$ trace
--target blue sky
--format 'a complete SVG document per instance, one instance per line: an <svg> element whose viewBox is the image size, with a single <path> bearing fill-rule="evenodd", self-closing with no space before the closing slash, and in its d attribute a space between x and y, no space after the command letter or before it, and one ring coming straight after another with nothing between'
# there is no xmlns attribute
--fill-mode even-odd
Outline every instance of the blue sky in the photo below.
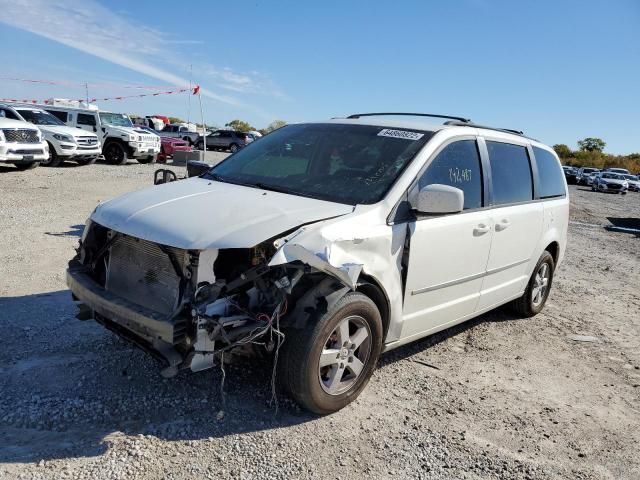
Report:
<svg viewBox="0 0 640 480"><path fill-rule="evenodd" d="M425 1L254 1L235 3L207 1L178 2L71 0L0 0L0 42L4 46L1 76L121 85L182 85L189 80L191 64L195 81L202 86L205 121L220 126L234 118L246 119L259 128L277 118L291 121L314 120L364 111L414 111L444 113L469 117L479 123L520 129L549 144L566 143L573 148L578 139L597 135L607 142L606 152L625 154L640 151L640 0L519 2L496 0ZM180 95L99 103L102 108L141 114L161 113L187 118L188 95ZM84 97L83 87L35 85L0 79L0 98ZM100 97L129 94L133 91L109 85L90 89L90 96ZM191 97L191 118L200 119L195 97Z"/></svg>

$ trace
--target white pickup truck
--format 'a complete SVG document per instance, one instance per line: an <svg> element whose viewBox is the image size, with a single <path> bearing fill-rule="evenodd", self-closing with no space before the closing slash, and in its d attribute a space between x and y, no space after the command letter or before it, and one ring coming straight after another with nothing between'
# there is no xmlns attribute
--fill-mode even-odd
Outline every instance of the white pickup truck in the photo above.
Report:
<svg viewBox="0 0 640 480"><path fill-rule="evenodd" d="M41 131L36 127L26 122L7 118L0 112L0 164L7 163L14 164L18 169L23 170L34 168L41 162L49 158L48 146Z"/></svg>
<svg viewBox="0 0 640 480"><path fill-rule="evenodd" d="M167 124L162 130L157 133L161 136L179 138L183 139L189 143L192 147L200 136L197 132L189 131L187 127L185 126L173 124Z"/></svg>

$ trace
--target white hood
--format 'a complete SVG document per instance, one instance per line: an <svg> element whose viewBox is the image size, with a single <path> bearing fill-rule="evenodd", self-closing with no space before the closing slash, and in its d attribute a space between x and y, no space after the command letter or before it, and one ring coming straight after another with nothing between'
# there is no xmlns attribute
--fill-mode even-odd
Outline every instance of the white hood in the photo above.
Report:
<svg viewBox="0 0 640 480"><path fill-rule="evenodd" d="M39 125L38 127L44 132L54 134L58 134L70 136L73 138L84 136L92 136L97 138L96 134L79 128L57 125Z"/></svg>
<svg viewBox="0 0 640 480"><path fill-rule="evenodd" d="M92 215L91 220L121 233L166 245L185 249L202 250L212 248L248 248L304 224L351 213L352 206L208 180L196 177L160 185L121 196L98 206Z"/></svg>
<svg viewBox="0 0 640 480"><path fill-rule="evenodd" d="M34 125L25 121L16 120L10 119L4 117L0 117L0 128L17 129L26 129L39 130L37 126Z"/></svg>

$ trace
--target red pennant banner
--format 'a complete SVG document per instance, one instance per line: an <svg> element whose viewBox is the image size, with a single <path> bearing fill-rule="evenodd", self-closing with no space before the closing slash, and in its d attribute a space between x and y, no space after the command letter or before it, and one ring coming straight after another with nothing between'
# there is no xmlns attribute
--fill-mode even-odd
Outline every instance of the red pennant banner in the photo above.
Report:
<svg viewBox="0 0 640 480"><path fill-rule="evenodd" d="M174 94L189 92L194 95L198 94L201 86L197 85L192 88L183 88L153 93L123 96L100 98L91 98L88 103L94 103L100 101L122 100L132 98L140 98L144 97ZM48 104L50 100L24 99L10 99L2 98L0 101L16 103ZM78 99L79 102L85 102L87 99Z"/></svg>

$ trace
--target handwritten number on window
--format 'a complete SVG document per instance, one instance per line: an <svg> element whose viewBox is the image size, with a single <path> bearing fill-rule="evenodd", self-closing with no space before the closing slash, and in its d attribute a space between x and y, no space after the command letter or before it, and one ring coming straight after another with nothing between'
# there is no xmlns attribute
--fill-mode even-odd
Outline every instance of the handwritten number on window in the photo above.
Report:
<svg viewBox="0 0 640 480"><path fill-rule="evenodd" d="M455 184L462 183L471 182L471 173L472 173L471 169L461 169L457 167L450 167L449 170L449 174L450 182Z"/></svg>

